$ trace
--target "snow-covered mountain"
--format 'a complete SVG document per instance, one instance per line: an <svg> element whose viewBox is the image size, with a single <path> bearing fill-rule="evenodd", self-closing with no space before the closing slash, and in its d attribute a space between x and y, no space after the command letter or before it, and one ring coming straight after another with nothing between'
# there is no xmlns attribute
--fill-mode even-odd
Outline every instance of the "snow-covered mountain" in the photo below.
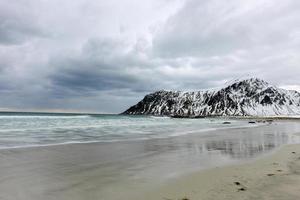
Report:
<svg viewBox="0 0 300 200"><path fill-rule="evenodd" d="M300 94L299 92L282 89L274 86L260 79L254 78L238 81L224 88L218 90L214 90L191 92L165 91L158 91L147 95L139 102L127 110L122 114L130 114L135 115L139 114L150 115L178 116L183 117L219 116L261 116L292 115L300 115Z"/></svg>

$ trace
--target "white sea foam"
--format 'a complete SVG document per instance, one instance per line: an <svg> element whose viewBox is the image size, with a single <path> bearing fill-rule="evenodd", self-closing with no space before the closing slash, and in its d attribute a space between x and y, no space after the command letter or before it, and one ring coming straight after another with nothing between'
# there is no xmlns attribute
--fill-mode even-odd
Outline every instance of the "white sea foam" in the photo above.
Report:
<svg viewBox="0 0 300 200"><path fill-rule="evenodd" d="M150 118L159 119L170 119L172 117L166 116L150 116Z"/></svg>
<svg viewBox="0 0 300 200"><path fill-rule="evenodd" d="M248 121L238 120L231 120L231 125L222 125L223 119L174 119L167 117L159 117L153 116L149 117L137 116L129 117L131 116L107 115L97 115L95 118L88 115L43 115L39 116L34 114L20 115L0 115L0 148L24 147L31 146L53 145L75 143L106 142L112 142L134 140L145 140L150 139L175 137L188 134L205 132L222 129L241 127L255 126L257 125L249 125Z"/></svg>

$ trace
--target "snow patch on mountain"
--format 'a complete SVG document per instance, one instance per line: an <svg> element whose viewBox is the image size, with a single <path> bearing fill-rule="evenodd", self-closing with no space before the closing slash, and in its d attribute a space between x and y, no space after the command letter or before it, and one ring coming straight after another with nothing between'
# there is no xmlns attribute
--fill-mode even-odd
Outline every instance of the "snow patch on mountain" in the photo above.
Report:
<svg viewBox="0 0 300 200"><path fill-rule="evenodd" d="M192 117L211 116L265 116L300 115L300 93L296 91L282 89L272 85L263 80L254 78L243 80L238 80L231 84L223 88L216 90L198 91L194 92L168 91L163 90L152 93L145 96L144 99L128 109L122 114L129 114L136 115L140 114L147 115L172 116Z"/></svg>

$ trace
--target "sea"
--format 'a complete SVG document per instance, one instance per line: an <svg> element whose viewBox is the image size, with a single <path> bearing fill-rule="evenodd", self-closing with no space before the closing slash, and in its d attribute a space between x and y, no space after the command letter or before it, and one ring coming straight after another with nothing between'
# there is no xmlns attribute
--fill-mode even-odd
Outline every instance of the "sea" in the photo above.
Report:
<svg viewBox="0 0 300 200"><path fill-rule="evenodd" d="M12 148L38 146L43 146L74 143L113 142L140 140L144 140L175 137L188 134L205 132L222 129L229 129L243 127L259 126L256 124L249 124L247 120L238 120L219 118L183 119L165 117L145 116L132 116L112 114L80 114L58 113L6 112L0 112L0 148ZM224 121L230 121L230 124L223 124Z"/></svg>

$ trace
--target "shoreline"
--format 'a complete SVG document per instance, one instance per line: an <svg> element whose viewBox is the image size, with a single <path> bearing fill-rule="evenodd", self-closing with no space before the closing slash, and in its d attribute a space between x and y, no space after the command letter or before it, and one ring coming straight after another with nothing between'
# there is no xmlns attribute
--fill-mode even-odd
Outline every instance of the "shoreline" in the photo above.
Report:
<svg viewBox="0 0 300 200"><path fill-rule="evenodd" d="M211 119L212 120L216 118L224 120L225 124L227 121L225 120L241 120L243 121L252 120L247 122L255 122L250 124L252 125L246 125L234 127L213 128L193 131L183 132L174 133L170 135L162 137L144 138L130 139L126 140L126 139L122 140L122 139L111 140L103 141L105 140L77 141L70 141L58 143L38 144L34 144L15 146L4 146L0 147L0 151L4 150L15 149L19 149L36 148L43 147L60 146L65 145L88 144L95 144L93 143L100 144L114 143L125 142L132 142L150 140L162 139L166 139L175 137L179 137L187 135L191 135L199 133L207 132L220 131L234 129L244 129L251 128L259 126L264 126L269 125L273 123L280 122L284 122L288 121L293 122L299 122L300 118L284 117L207 117L207 119ZM199 119L197 118L185 118L188 119ZM156 116L154 117L158 117L160 116ZM266 120L264 121L261 120ZM267 120L272 120L270 121Z"/></svg>
<svg viewBox="0 0 300 200"><path fill-rule="evenodd" d="M177 200L210 199L215 200L220 199L224 200L255 199L273 199L277 200L288 199L300 199L300 144L290 144L288 145L284 145L275 152L270 155L254 160L242 164L238 164L199 171L185 176L179 177L169 182L163 186L146 194L142 197L137 197L147 200Z"/></svg>
<svg viewBox="0 0 300 200"><path fill-rule="evenodd" d="M206 133L211 132L228 130L241 129L241 130L246 129L253 128L261 126L265 126L269 124L258 122L255 124L249 125L249 124L242 126L231 127L213 128L183 132L174 133L170 135L164 137L146 138L131 139L125 140L118 140L98 141L97 140L91 141L73 141L58 143L41 144L37 144L18 146L4 147L0 147L0 150L18 149L23 150L21 149L35 148L39 148L57 146L71 145L90 144L100 144L98 145L105 144L113 143L128 142L136 142L150 140L155 140L172 138L177 137L182 137L190 135L193 135L201 133ZM236 119L239 120L243 120L242 118L240 119ZM234 121L234 118L230 119ZM224 118L225 122L226 118ZM227 120L229 119L231 118L227 118Z"/></svg>

